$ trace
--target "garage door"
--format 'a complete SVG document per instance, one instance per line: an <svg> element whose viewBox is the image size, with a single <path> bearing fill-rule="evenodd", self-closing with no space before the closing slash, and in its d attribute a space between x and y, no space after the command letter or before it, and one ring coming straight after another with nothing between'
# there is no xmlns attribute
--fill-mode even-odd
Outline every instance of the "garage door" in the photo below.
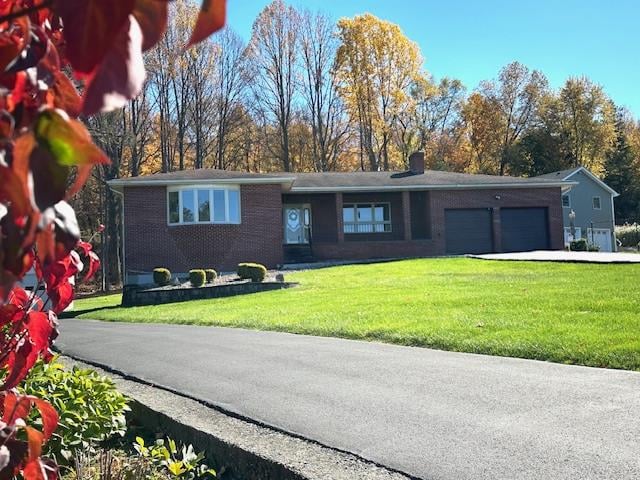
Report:
<svg viewBox="0 0 640 480"><path fill-rule="evenodd" d="M492 218L492 211L489 209L446 209L445 214L446 254L487 253L493 251Z"/></svg>
<svg viewBox="0 0 640 480"><path fill-rule="evenodd" d="M549 249L549 234L548 225L547 208L501 208L502 251L507 252L516 252L521 251L544 250Z"/></svg>

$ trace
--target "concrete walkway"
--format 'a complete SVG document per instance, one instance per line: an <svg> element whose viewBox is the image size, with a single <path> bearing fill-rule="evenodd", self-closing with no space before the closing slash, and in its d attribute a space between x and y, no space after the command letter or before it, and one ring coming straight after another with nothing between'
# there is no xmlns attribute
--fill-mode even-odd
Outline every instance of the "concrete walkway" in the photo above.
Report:
<svg viewBox="0 0 640 480"><path fill-rule="evenodd" d="M508 253L502 253L475 255L468 255L472 258L491 260L509 260L532 261L568 262L591 263L640 263L640 254L629 253L595 252L581 252L557 250L559 251L539 251Z"/></svg>
<svg viewBox="0 0 640 480"><path fill-rule="evenodd" d="M245 417L359 456L423 479L479 480L598 479L640 479L640 373L571 366L541 362L282 333L208 327L150 324L109 323L69 319L61 321L61 334L57 344L64 354L108 366L133 376L180 391Z"/></svg>

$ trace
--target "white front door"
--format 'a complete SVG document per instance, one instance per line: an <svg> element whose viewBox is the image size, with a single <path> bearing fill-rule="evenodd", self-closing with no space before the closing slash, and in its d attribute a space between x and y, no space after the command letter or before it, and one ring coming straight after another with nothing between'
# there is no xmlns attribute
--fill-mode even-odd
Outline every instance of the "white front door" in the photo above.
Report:
<svg viewBox="0 0 640 480"><path fill-rule="evenodd" d="M612 238L610 229L589 228L587 231L587 241L596 245L600 246L600 251L605 252L612 252Z"/></svg>
<svg viewBox="0 0 640 480"><path fill-rule="evenodd" d="M307 205L284 205L283 213L284 233L284 238L285 244L308 244L310 240L311 216L310 207Z"/></svg>

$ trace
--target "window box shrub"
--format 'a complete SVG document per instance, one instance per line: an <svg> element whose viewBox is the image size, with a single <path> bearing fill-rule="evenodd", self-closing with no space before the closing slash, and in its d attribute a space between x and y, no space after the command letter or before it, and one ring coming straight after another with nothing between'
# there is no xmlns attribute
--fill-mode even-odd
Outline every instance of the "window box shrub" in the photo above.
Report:
<svg viewBox="0 0 640 480"><path fill-rule="evenodd" d="M169 269L165 268L155 268L153 271L153 280L156 285L161 286L165 286L169 284L171 280L171 273Z"/></svg>
<svg viewBox="0 0 640 480"><path fill-rule="evenodd" d="M207 284L212 282L216 279L218 275L215 269L206 269L204 270L206 277Z"/></svg>
<svg viewBox="0 0 640 480"><path fill-rule="evenodd" d="M189 270L189 278L190 282L193 287L200 287L204 285L206 279L206 275L204 270L200 269Z"/></svg>
<svg viewBox="0 0 640 480"><path fill-rule="evenodd" d="M254 282L261 282L265 279L267 271L266 267L263 265L255 263L241 263L238 265L237 272L238 276L242 279L249 279Z"/></svg>

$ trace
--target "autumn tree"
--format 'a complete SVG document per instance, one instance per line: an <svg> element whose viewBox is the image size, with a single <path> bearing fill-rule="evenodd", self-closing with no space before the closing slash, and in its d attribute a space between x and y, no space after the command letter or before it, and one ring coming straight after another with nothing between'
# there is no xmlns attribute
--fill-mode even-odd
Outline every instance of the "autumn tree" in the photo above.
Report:
<svg viewBox="0 0 640 480"><path fill-rule="evenodd" d="M567 138L567 146L570 153L572 166L584 166L598 174L603 172L605 158L613 149L616 141L615 118L615 108L600 85L595 84L586 77L568 79L558 94L555 106L560 127Z"/></svg>
<svg viewBox="0 0 640 480"><path fill-rule="evenodd" d="M336 65L336 73L340 82L340 91L349 109L352 120L358 124L361 147L367 156L369 170L388 170L391 165L391 152L393 127L398 115L407 105L410 87L420 72L422 61L418 46L407 38L397 25L381 20L369 13L351 18L341 19L338 23L338 36L340 43L338 50Z"/></svg>
<svg viewBox="0 0 640 480"><path fill-rule="evenodd" d="M483 82L480 88L480 92L487 97L488 101L493 102L499 108L501 116L501 126L499 133L501 137L498 173L504 175L508 167L510 156L516 143L522 135L529 127L535 119L539 100L547 88L548 83L546 77L540 72L536 70L531 71L525 66L517 62L513 62L504 67L500 72L497 81Z"/></svg>
<svg viewBox="0 0 640 480"><path fill-rule="evenodd" d="M495 160L501 157L502 139L501 130L503 123L502 111L497 103L478 92L473 92L469 97L463 108L463 116L470 147L470 153L466 169L471 173L497 174L499 170Z"/></svg>
<svg viewBox="0 0 640 480"><path fill-rule="evenodd" d="M215 145L214 150L216 168L224 169L237 163L244 155L234 152L233 142L239 141L242 134L242 128L247 120L245 108L243 104L250 79L247 69L246 47L240 37L228 27L216 37L215 41L219 54L218 60L213 65L214 70L215 86L213 113L213 119L216 125Z"/></svg>
<svg viewBox="0 0 640 480"><path fill-rule="evenodd" d="M259 117L263 125L266 140L270 138L266 131L275 125L277 141L276 147L272 147L272 142L267 143L274 155L280 160L281 168L285 171L291 171L290 130L294 105L294 98L297 92L295 75L298 59L299 16L296 10L281 0L275 0L263 9L254 23L248 52L251 63L252 86L254 100Z"/></svg>
<svg viewBox="0 0 640 480"><path fill-rule="evenodd" d="M337 79L333 71L337 50L336 38L334 34L335 25L327 16L306 11L301 14L300 47L302 62L302 92L306 107L306 117L311 130L311 151L314 169L318 171L334 170L339 156L343 150L348 139L349 127L343 101L338 94Z"/></svg>

